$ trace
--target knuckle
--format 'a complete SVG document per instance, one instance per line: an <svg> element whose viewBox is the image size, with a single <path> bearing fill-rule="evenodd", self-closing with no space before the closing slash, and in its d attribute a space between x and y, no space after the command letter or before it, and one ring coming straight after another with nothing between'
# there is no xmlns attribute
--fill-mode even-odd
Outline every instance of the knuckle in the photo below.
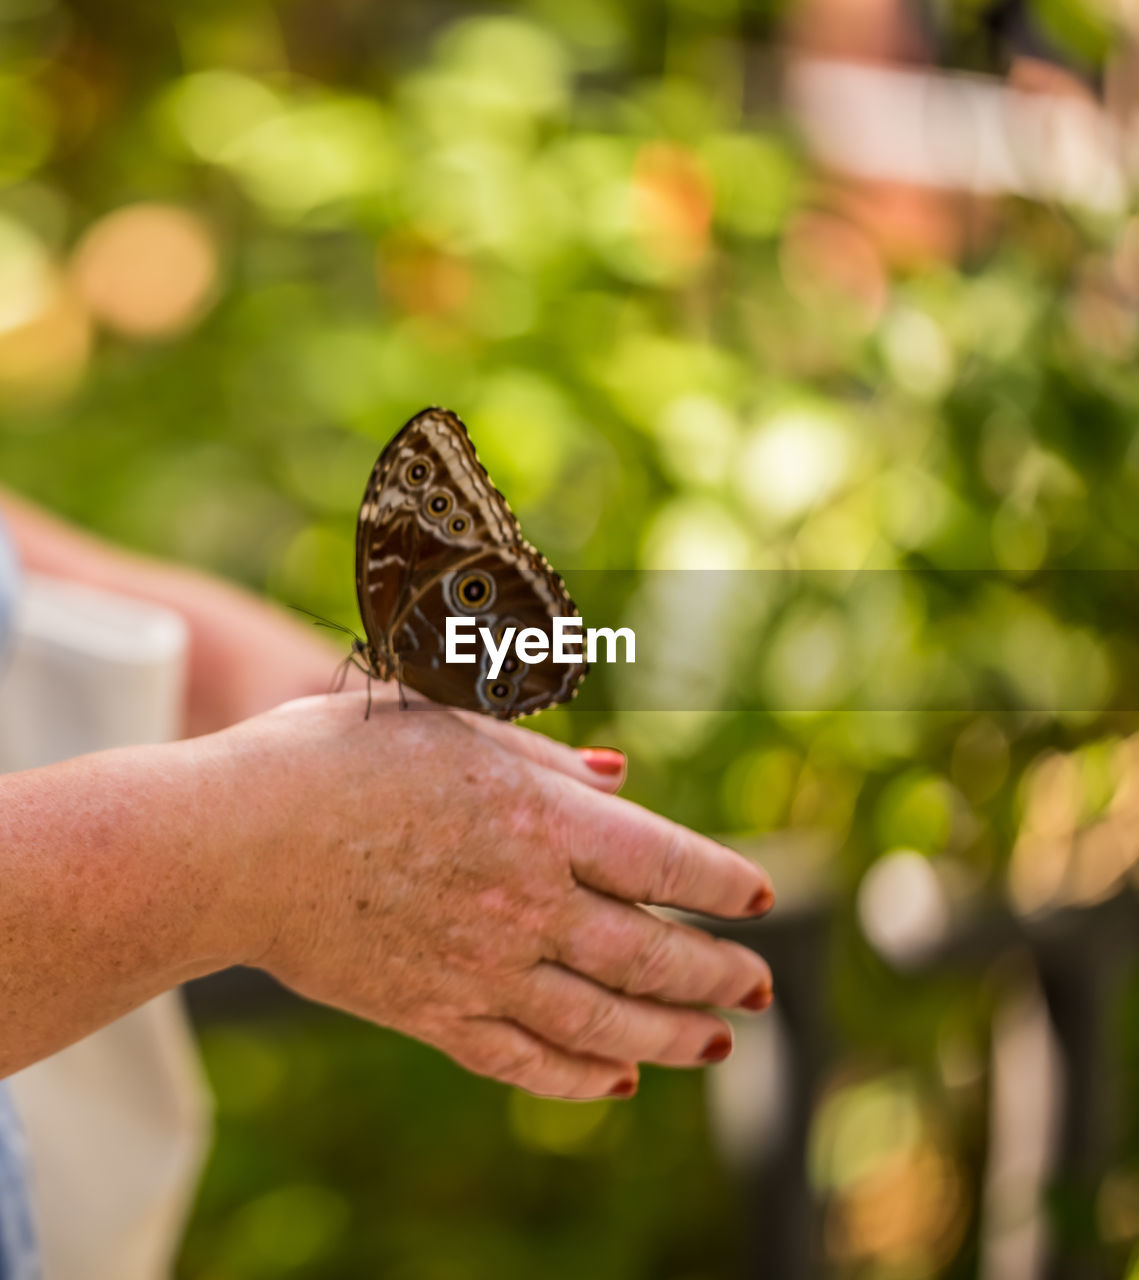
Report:
<svg viewBox="0 0 1139 1280"><path fill-rule="evenodd" d="M556 799L548 794L545 787L527 787L518 791L513 799L512 820L517 824L520 834L537 843L545 843L558 815Z"/></svg>
<svg viewBox="0 0 1139 1280"><path fill-rule="evenodd" d="M651 936L644 946L638 950L629 966L625 987L631 994L642 995L658 994L667 989L673 974L674 964L674 946L673 929L665 927Z"/></svg>
<svg viewBox="0 0 1139 1280"><path fill-rule="evenodd" d="M499 1051L491 1039L480 1039L474 1042L450 1047L452 1055L460 1065L477 1074L487 1076L493 1076L496 1059Z"/></svg>
<svg viewBox="0 0 1139 1280"><path fill-rule="evenodd" d="M564 1030L566 1045L580 1050L609 1044L620 1034L624 1020L619 1003L614 1000L599 998L578 1005L566 1011Z"/></svg>
<svg viewBox="0 0 1139 1280"><path fill-rule="evenodd" d="M544 940L549 950L545 958L571 971L584 972L597 962L599 948L590 929L593 919L588 903L571 897L553 905L548 914Z"/></svg>
<svg viewBox="0 0 1139 1280"><path fill-rule="evenodd" d="M573 805L573 798L559 776L551 773L547 785L534 792L534 823L536 835L541 845L558 864L569 867L575 844L580 834L580 822Z"/></svg>
<svg viewBox="0 0 1139 1280"><path fill-rule="evenodd" d="M654 880L656 901L666 904L679 904L687 887L688 877L688 861L687 848L683 834L679 829L673 828L664 842L658 857L656 874Z"/></svg>
<svg viewBox="0 0 1139 1280"><path fill-rule="evenodd" d="M487 1068L484 1073L502 1081L510 1083L522 1083L533 1078L542 1068L545 1055L540 1045L535 1042L522 1042L512 1041L493 1047L486 1056Z"/></svg>

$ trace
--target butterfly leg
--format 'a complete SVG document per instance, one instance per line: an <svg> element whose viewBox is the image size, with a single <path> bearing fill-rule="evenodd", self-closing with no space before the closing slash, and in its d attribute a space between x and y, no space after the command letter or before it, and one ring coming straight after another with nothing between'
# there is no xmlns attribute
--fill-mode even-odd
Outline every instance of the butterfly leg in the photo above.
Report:
<svg viewBox="0 0 1139 1280"><path fill-rule="evenodd" d="M399 704L401 711L406 711L408 708L408 703L404 692L404 688L402 683L397 676L397 685L399 696Z"/></svg>
<svg viewBox="0 0 1139 1280"><path fill-rule="evenodd" d="M367 677L367 703L365 716L366 720L370 718L372 699L372 684L373 676L372 669L360 657L359 652L354 649L342 665L339 685L342 689L346 679L348 665L353 666Z"/></svg>
<svg viewBox="0 0 1139 1280"><path fill-rule="evenodd" d="M351 654L338 667L329 690L330 694L340 693L343 689L347 678L348 666L353 665Z"/></svg>

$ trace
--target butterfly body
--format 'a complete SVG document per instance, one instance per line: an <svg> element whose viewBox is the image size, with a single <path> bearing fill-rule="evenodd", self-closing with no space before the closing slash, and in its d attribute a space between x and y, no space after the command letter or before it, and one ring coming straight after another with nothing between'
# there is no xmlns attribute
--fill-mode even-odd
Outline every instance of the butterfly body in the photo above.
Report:
<svg viewBox="0 0 1139 1280"><path fill-rule="evenodd" d="M414 416L382 451L368 482L357 523L356 576L358 602L367 639L353 650L373 678L398 680L434 700L511 720L573 697L587 669L584 661L556 665L551 660L529 665L509 656L497 678L490 680L486 650L471 665L446 662L446 617L472 618L499 639L506 628L538 627L550 634L556 616L578 616L561 578L525 539L505 499L492 484L459 417L446 410L431 407Z"/></svg>

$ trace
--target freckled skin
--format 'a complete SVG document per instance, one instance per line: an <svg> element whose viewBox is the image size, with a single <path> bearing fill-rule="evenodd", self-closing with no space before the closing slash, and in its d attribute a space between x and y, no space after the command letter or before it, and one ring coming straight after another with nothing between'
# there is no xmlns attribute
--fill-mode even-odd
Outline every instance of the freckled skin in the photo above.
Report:
<svg viewBox="0 0 1139 1280"><path fill-rule="evenodd" d="M297 704L276 714L306 724L289 757L298 779L319 769L322 758L337 749L341 786L375 794L375 856L347 860L351 888L332 901L312 932L297 929L288 908L260 962L296 990L432 1042L472 1069L515 1080L537 1091L579 1097L607 1091L642 1059L690 1066L726 1024L711 1012L683 1007L686 1003L736 1004L771 979L762 961L739 948L653 917L613 899L660 900L653 887L669 879L656 864L664 851L692 840L692 881L678 891L685 904L734 915L764 877L735 856L611 796L578 755L526 730L458 712L420 709L405 715L388 704L375 723L352 718L338 705ZM330 820L355 820L355 810L329 806L314 821L302 805L283 821L295 842L328 839ZM647 953L674 952L664 968L641 974L636 955L645 951L646 927L655 934ZM615 998L606 988L636 985L638 998ZM297 873L312 874L304 858Z"/></svg>
<svg viewBox="0 0 1139 1280"><path fill-rule="evenodd" d="M165 746L102 753L48 769L0 778L0 1057L0 1075L48 1053L179 981L234 963L259 964L300 993L425 1040L472 1069L537 1092L566 1097L598 1097L634 1079L639 1060L697 1066L705 1046L728 1025L701 1005L737 1006L771 981L764 962L742 948L649 915L633 903L650 900L737 916L767 879L744 859L608 794L620 782L591 771L578 753L526 730L473 715L423 707L403 713L389 702L365 722L363 695L303 699L214 735Z"/></svg>
<svg viewBox="0 0 1139 1280"><path fill-rule="evenodd" d="M485 717L419 705L400 713L394 688L376 689L378 706L365 722L363 692L306 698L266 711L286 698L327 689L336 656L308 629L231 586L108 548L0 491L0 503L28 567L161 603L181 612L191 631L186 731L203 735L172 744L96 753L61 765L0 778L0 1077L64 1046L179 982L237 963L258 964L301 993L433 1044L472 1070L541 1094L578 1098L634 1093L639 1061L696 1066L728 1025L707 1007L760 1007L770 999L770 972L752 952L644 911L637 903L658 903L729 916L746 915L769 882L762 871L727 850L613 796L624 774L592 770L582 754L531 731Z"/></svg>

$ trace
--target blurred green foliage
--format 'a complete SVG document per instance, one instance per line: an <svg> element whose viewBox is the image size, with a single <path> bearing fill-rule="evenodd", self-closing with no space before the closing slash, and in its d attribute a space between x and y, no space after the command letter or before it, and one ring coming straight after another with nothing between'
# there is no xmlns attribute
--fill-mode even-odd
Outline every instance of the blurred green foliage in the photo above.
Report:
<svg viewBox="0 0 1139 1280"><path fill-rule="evenodd" d="M605 1102L575 1106L533 1098L466 1075L429 1049L316 1010L302 1018L241 1029L227 1024L206 1034L205 1051L219 1099L221 1140L184 1253L183 1273L200 1279L289 1275L398 1277L402 1280L464 1280L468 1277L545 1275L566 1280L585 1274L616 1280L632 1275L708 1277L730 1273L736 1240L734 1197L716 1166L704 1128L697 1080L682 1073L655 1073L645 1081L636 1108Z"/></svg>
<svg viewBox="0 0 1139 1280"><path fill-rule="evenodd" d="M848 1075L821 1112L811 1168L819 1191L838 1198L889 1168L949 1209L889 1255L909 1276L946 1274L969 1256L983 1108L980 1060L1001 972L980 982L899 978L864 943L855 914L859 878L883 854L910 848L995 898L1006 896L1010 852L1050 796L1069 797L1072 828L1110 812L1127 785L1137 666L1122 581L1139 545L1139 225L1128 216L1013 205L966 266L931 258L895 270L866 233L828 212L827 194L779 117L758 45L778 13L736 3L531 3L488 15L466 6L8 0L0 9L0 476L117 541L216 570L278 597L354 623L352 525L375 453L408 415L433 402L458 409L528 533L572 582L575 568L915 569L796 591L705 659L728 692L699 714L629 712L549 713L541 729L629 749L632 797L701 829L750 837L790 827L826 830L836 851L823 873L841 923L830 1000ZM705 1133L700 1079L649 1072L635 1105L574 1109L513 1096L395 1038L316 1011L298 1020L211 1031L204 1047L220 1100L220 1136L181 1271L203 1280L385 1274L405 1280L583 1274L684 1280L729 1275L742 1226ZM876 712L869 657L912 676L910 706ZM1111 1249L1134 1244L1139 1213L1100 1217ZM857 1249L839 1245L837 1274L883 1275ZM1110 1204L1136 1203L1133 1166L1120 1165ZM733 687L758 688L766 715L733 711ZM929 706L927 681L952 692L952 711ZM1029 868L1024 900L1046 901Z"/></svg>

